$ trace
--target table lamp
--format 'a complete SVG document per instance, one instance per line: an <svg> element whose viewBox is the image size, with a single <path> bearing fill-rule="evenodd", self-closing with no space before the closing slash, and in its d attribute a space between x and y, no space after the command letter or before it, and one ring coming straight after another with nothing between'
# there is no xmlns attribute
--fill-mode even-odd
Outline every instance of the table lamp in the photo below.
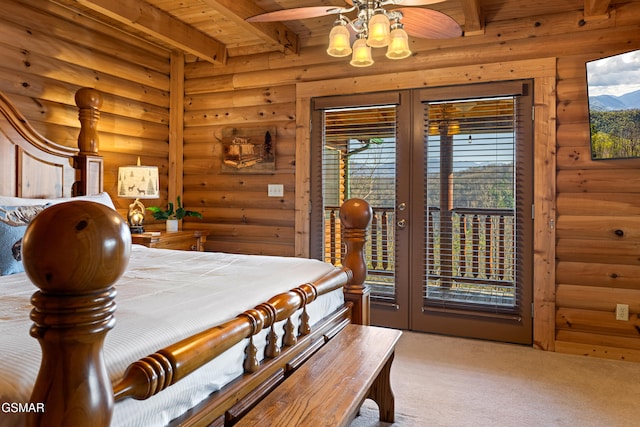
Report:
<svg viewBox="0 0 640 427"><path fill-rule="evenodd" d="M144 232L143 224L145 216L145 208L140 199L155 199L159 198L159 175L157 166L141 166L139 157L136 166L125 166L119 167L118 176L118 197L134 199L136 200L130 204L127 217L130 229L132 234L139 234Z"/></svg>

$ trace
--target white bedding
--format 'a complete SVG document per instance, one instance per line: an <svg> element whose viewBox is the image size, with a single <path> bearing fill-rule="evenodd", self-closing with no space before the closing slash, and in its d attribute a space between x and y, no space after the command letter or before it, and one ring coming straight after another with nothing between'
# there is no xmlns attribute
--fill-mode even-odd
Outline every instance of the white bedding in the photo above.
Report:
<svg viewBox="0 0 640 427"><path fill-rule="evenodd" d="M105 343L105 358L112 381L118 379L130 363L211 325L225 321L281 292L317 279L333 269L331 265L319 261L299 258L252 256L219 253L160 250L134 245L129 267L124 275L116 284L117 294L116 327L108 333ZM36 290L23 273L0 277L0 406L5 402L27 403L40 361L40 349L36 339L29 335L31 306L30 297ZM242 342L203 368L205 375L190 375L172 387L145 401L130 399L115 404L112 426L162 426L229 381L241 375L245 343ZM339 290L321 297L307 308L313 324L343 304L343 292ZM24 425L21 414L9 414L0 410L0 426ZM265 340L263 331L255 345Z"/></svg>

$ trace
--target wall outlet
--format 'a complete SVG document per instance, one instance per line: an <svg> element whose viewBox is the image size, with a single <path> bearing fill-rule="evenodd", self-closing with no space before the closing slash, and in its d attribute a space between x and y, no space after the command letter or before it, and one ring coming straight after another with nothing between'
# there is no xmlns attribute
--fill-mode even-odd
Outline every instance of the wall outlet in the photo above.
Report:
<svg viewBox="0 0 640 427"><path fill-rule="evenodd" d="M616 307L616 320L628 321L629 319L629 305L625 304L617 304Z"/></svg>
<svg viewBox="0 0 640 427"><path fill-rule="evenodd" d="M283 197L284 195L284 188L283 184L268 184L268 197Z"/></svg>

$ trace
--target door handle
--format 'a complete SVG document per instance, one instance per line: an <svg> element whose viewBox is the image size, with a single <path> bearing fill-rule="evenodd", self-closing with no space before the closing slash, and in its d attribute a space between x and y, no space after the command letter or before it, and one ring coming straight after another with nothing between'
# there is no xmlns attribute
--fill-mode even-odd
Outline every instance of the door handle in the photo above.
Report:
<svg viewBox="0 0 640 427"><path fill-rule="evenodd" d="M397 227L401 229L404 229L406 227L407 223L408 222L404 219L399 219L401 220L397 221Z"/></svg>

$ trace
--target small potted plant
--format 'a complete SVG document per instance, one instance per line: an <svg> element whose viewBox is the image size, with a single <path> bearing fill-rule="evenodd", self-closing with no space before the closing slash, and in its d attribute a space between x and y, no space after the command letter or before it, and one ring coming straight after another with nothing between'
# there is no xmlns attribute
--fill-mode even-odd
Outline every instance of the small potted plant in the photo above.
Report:
<svg viewBox="0 0 640 427"><path fill-rule="evenodd" d="M181 205L180 197L178 196L174 211L174 205L172 202L168 202L168 209L163 209L154 206L146 208L152 212L152 216L157 220L166 220L166 231L170 232L173 231L178 231L178 225L179 221L188 216L202 218L202 216L199 212L187 210Z"/></svg>

